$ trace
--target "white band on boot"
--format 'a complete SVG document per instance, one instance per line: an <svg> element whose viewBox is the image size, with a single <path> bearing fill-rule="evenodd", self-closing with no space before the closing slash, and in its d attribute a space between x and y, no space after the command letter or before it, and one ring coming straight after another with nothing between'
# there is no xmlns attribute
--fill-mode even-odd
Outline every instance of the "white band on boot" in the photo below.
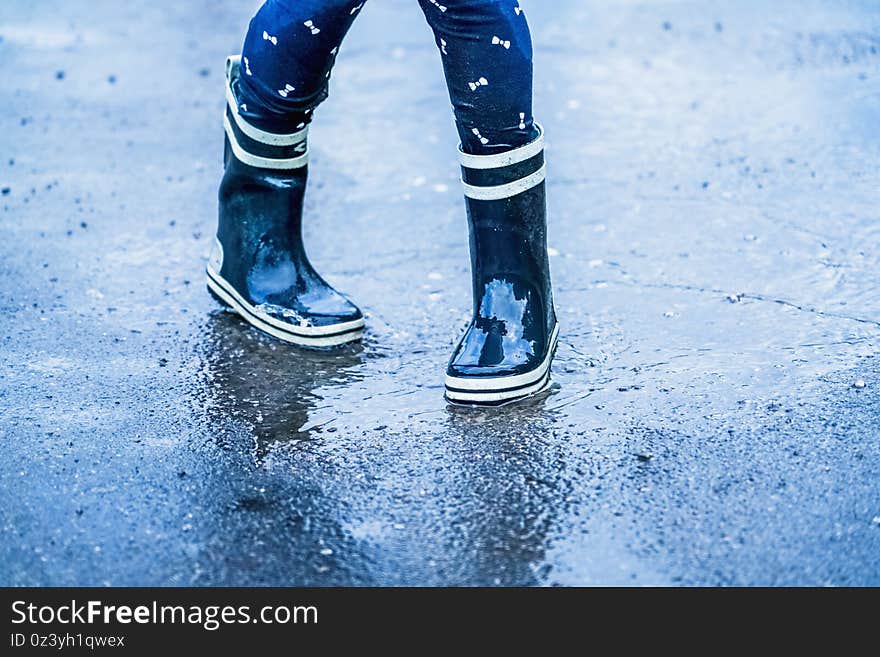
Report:
<svg viewBox="0 0 880 657"><path fill-rule="evenodd" d="M513 182L503 185L487 187L483 187L470 185L462 181L465 196L472 199L479 200L498 200L508 198L529 190L544 181L546 177L546 164L536 172Z"/></svg>
<svg viewBox="0 0 880 657"><path fill-rule="evenodd" d="M534 123L540 133L538 137L528 144L507 152L490 155L473 155L465 153L459 144L459 159L462 166L471 169L492 169L505 167L525 161L539 154L544 148L544 130L540 124Z"/></svg>
<svg viewBox="0 0 880 657"><path fill-rule="evenodd" d="M303 127L302 129L290 134L279 134L263 131L248 123L239 113L239 108L231 87L230 81L233 73L238 73L240 69L240 63L241 55L227 57L226 96L227 102L238 128L248 137L264 144L275 146L292 146L306 140L308 133L308 126Z"/></svg>
<svg viewBox="0 0 880 657"><path fill-rule="evenodd" d="M309 156L307 150L297 157L291 158L269 158L260 156L247 152L237 141L232 127L229 121L228 116L224 115L224 127L229 140L230 146L235 157L241 162L252 167L281 170L291 170L300 168L307 165L309 160Z"/></svg>
<svg viewBox="0 0 880 657"><path fill-rule="evenodd" d="M535 124L539 132L538 137L530 143L507 152L490 155L473 155L464 153L459 145L459 157L463 171L462 184L465 196L471 199L488 201L506 199L530 190L546 180L546 166L543 162L544 136L543 128L539 124ZM510 171L495 175L489 174L476 176L467 172L486 171L496 171L513 167ZM536 171L532 165L517 168L514 166L535 158L534 166L541 166ZM488 185L484 183L477 185L472 183L481 180L492 180L496 182L509 181L502 184ZM510 175L522 175L520 179L510 180Z"/></svg>

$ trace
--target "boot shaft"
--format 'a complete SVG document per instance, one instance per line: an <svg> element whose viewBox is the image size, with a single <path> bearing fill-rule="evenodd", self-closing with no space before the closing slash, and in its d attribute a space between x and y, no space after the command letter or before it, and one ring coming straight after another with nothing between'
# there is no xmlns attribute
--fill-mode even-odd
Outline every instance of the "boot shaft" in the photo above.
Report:
<svg viewBox="0 0 880 657"><path fill-rule="evenodd" d="M308 172L307 127L285 134L267 132L251 124L241 116L235 90L240 72L238 57L229 57L227 63L224 157L225 171L218 191L219 205L218 241L222 257L222 275L234 285L244 288L254 264L252 260L256 251L271 262L277 253L296 270L308 274L311 270L302 243L302 212Z"/></svg>
<svg viewBox="0 0 880 657"><path fill-rule="evenodd" d="M555 324L547 249L546 194L543 129L539 137L529 144L502 154L487 156L476 156L460 153L469 227L474 303L474 315L479 317L489 286L497 286L497 281L507 281L519 298L526 293L537 300L544 309L547 330Z"/></svg>

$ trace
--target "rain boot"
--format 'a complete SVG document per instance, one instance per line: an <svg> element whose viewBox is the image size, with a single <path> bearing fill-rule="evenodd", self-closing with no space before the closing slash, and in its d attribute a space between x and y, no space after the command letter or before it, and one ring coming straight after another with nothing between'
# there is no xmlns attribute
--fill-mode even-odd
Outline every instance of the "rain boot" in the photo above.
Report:
<svg viewBox="0 0 880 657"><path fill-rule="evenodd" d="M285 134L264 131L247 122L240 114L235 92L239 75L240 57L229 57L227 62L224 164L225 172L219 189L219 222L216 239L207 267L207 286L215 297L256 328L286 342L308 347L330 347L361 339L365 320L360 310L321 278L309 261L304 250L301 226L308 160L307 127Z"/></svg>
<svg viewBox="0 0 880 657"><path fill-rule="evenodd" d="M546 239L546 204L543 129L539 137L525 146L500 154L479 156L460 153L469 227L473 291L473 319L451 355L445 378L446 397L451 403L469 405L501 405L536 395L549 387L551 363L558 339L558 328L552 295Z"/></svg>

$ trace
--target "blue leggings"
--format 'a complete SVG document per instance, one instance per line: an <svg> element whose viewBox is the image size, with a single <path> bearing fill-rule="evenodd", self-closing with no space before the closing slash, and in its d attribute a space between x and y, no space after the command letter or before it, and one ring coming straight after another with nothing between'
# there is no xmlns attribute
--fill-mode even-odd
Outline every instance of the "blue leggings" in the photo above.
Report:
<svg viewBox="0 0 880 657"><path fill-rule="evenodd" d="M532 114L532 45L528 25L518 0L418 0L432 30L441 56L463 150L468 154L483 155L503 152L527 144L537 137ZM364 5L366 0L267 0L251 21L242 52L242 75L236 93L241 113L259 128L275 132L288 132L309 123L314 109L327 97L329 77L342 40Z"/></svg>

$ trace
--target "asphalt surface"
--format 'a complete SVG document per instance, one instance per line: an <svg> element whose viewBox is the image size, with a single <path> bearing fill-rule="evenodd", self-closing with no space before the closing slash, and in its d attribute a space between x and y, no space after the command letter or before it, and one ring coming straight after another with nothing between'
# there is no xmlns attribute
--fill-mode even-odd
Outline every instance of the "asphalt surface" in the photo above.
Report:
<svg viewBox="0 0 880 657"><path fill-rule="evenodd" d="M523 0L536 41L536 112L548 135L551 255L562 334L550 395L502 410L460 410L443 403L442 370L470 307L466 228L455 160L455 136L438 56L417 4L411 0L370 0L345 44L311 134L312 161L306 239L312 259L329 280L359 303L369 317L365 344L332 354L304 352L260 335L218 307L205 291L202 272L215 225L216 187L221 171L224 57L238 49L255 2L38 1L0 4L0 60L4 73L0 141L0 585L550 585L555 584L880 585L880 246L880 6L875 2L784 0L779 2Z"/></svg>

